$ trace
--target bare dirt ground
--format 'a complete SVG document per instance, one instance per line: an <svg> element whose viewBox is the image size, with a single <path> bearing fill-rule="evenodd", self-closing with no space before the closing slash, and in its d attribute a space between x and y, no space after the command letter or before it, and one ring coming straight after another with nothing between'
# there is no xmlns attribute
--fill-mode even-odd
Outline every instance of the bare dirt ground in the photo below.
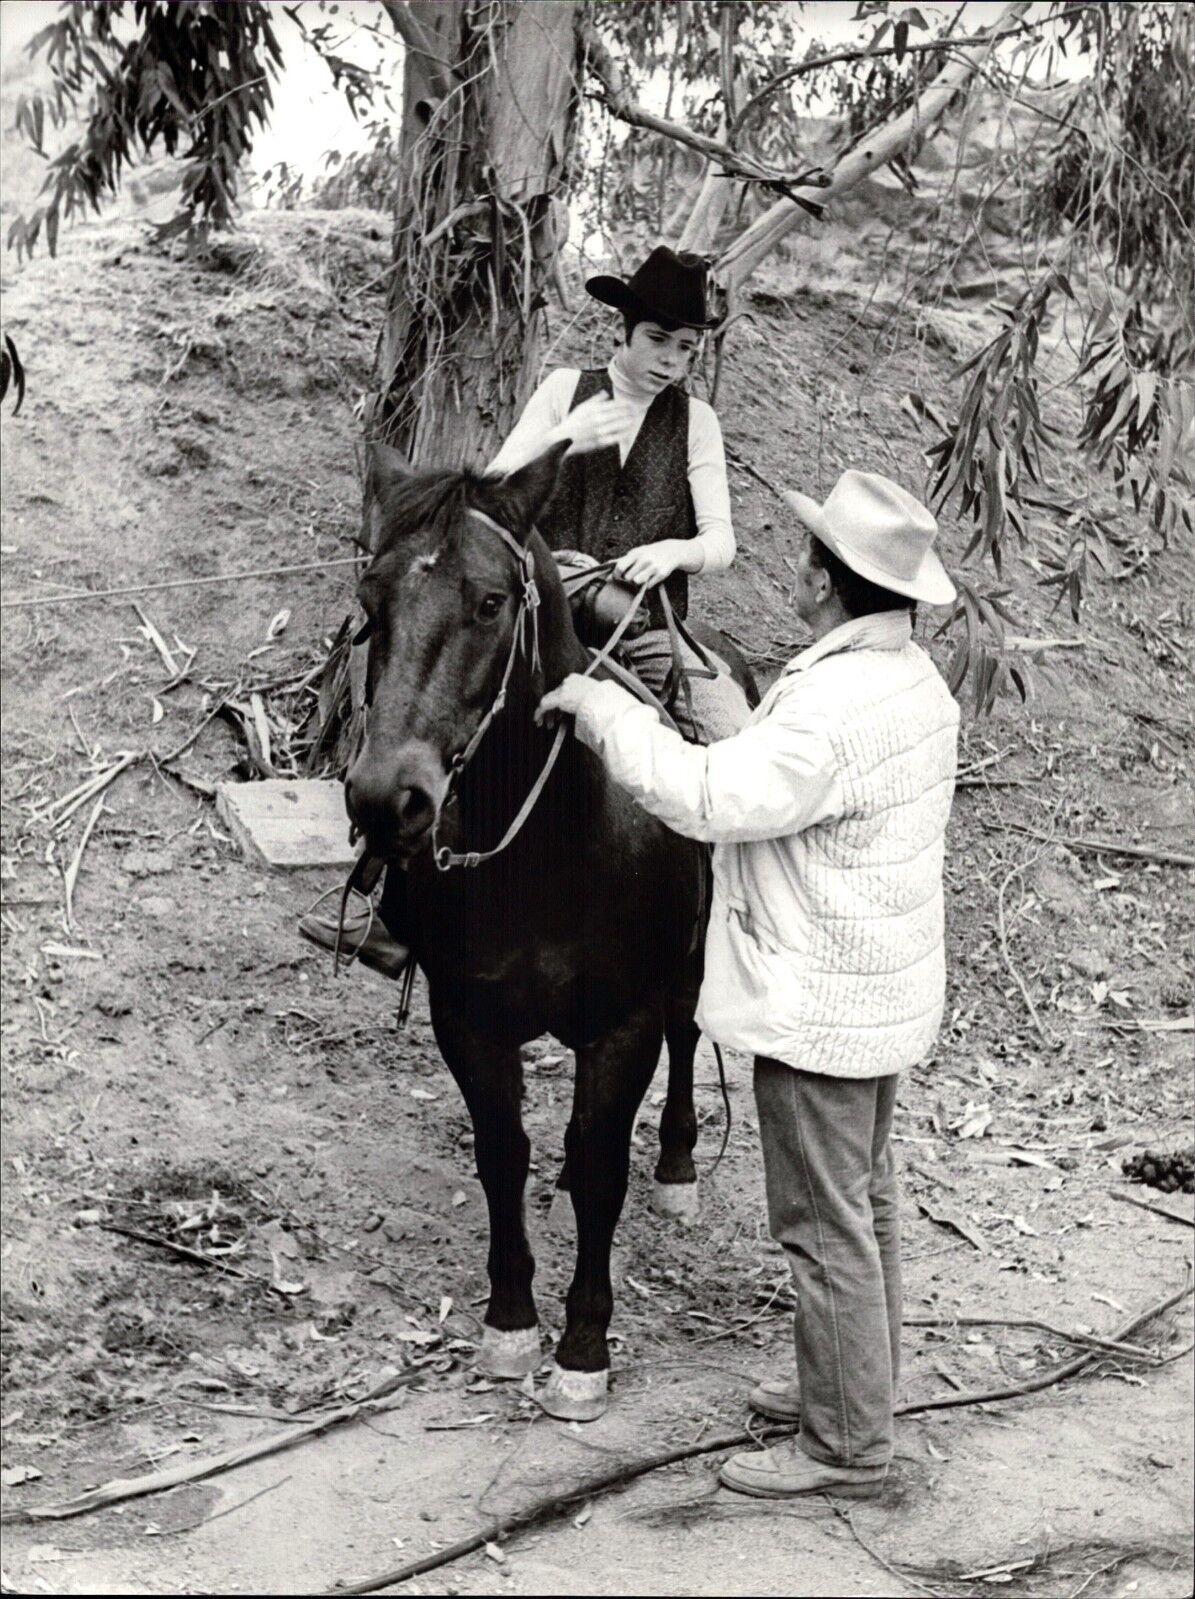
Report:
<svg viewBox="0 0 1195 1599"><path fill-rule="evenodd" d="M205 716L222 691L261 711L284 772L304 674L350 607L351 567L140 596L179 670L172 673L128 600L5 611L3 671L4 1331L5 1586L22 1592L316 1592L428 1554L507 1512L643 1456L742 1429L746 1385L789 1359L788 1286L766 1228L747 1061L730 1060L734 1131L697 1229L672 1231L647 1209L654 1129L649 1095L619 1240L614 1403L589 1429L545 1419L516 1387L477 1381L471 1361L484 1299L485 1224L466 1117L432 1043L421 1001L405 1034L394 1031L395 992L369 973L340 979L295 936L295 916L335 874L266 875L240 858L213 810L211 784L251 772L239 728ZM1147 854L1190 850L1191 554L1156 550L1130 575L1097 588L1077 629L1024 569L1013 581L1026 635L1055 640L1036 702L969 726L949 848L950 997L939 1051L905 1082L897 1129L905 1165L908 1317L905 1345L907 1400L1024 1383L1077 1348L1045 1329L954 1325L957 1315L1039 1319L1064 1332L1102 1336L1183 1283L1191 1228L1115 1201L1125 1155L1191 1143L1191 873ZM4 415L4 598L315 561L344 554L358 515L351 400L368 375L387 253L379 217L342 212L263 217L203 268L155 254L126 221L70 234L58 262L4 268L3 320L30 368L22 416ZM1074 1381L1007 1402L907 1417L885 1499L853 1510L760 1505L718 1489L714 1453L578 1503L561 1519L408 1584L419 1593L1017 1594L1166 1599L1191 1592L1191 1363L1110 1354ZM789 529L761 479L826 489L846 464L919 477L921 441L902 394L940 392L968 322L944 317L935 347L894 351L880 308L843 283L776 282L752 302L720 402L734 468L739 561L703 587L707 611L752 649L765 672L802 645L787 607ZM25 1523L20 1514L111 1478L165 1469L295 1426L414 1362L421 1376L381 1409L232 1473L68 1521ZM547 1039L527 1049L532 1216L543 1322L557 1323L572 1250L544 1226L567 1107L570 1060ZM124 750L137 757L104 792L64 920L64 883L95 802L54 830L45 809ZM707 1172L723 1128L711 1059L699 1061L700 1154ZM205 1269L114 1231L109 1223L179 1239L253 1277ZM1139 1335L1164 1358L1192 1339L1190 1300ZM1095 836L1140 846L1138 858L1069 844ZM1191 1199L1132 1190L1190 1219ZM1126 523L1123 569L1147 533ZM171 768L154 763L199 730Z"/></svg>

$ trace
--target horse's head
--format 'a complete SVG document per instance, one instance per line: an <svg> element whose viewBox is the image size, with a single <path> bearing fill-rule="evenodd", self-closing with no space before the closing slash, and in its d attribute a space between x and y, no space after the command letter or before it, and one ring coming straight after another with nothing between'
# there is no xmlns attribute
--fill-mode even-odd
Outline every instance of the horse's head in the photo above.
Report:
<svg viewBox="0 0 1195 1599"><path fill-rule="evenodd" d="M371 445L366 484L366 522L373 558L357 590L368 621L357 638L368 637L366 736L345 780L346 805L371 854L384 859L406 859L425 843L448 790L452 770L481 731L504 686L513 695L528 691L533 621L542 634L558 617L530 618L525 581L535 557L530 548L534 518L552 490L565 443L502 480L454 470L413 473L396 451ZM557 582L552 584L544 610L567 610Z"/></svg>

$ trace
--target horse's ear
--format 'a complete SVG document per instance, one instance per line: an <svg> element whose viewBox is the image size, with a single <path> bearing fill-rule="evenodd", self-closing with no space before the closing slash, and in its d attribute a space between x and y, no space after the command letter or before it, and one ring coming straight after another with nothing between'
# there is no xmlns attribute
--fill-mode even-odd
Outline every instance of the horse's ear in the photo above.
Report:
<svg viewBox="0 0 1195 1599"><path fill-rule="evenodd" d="M537 457L501 480L499 491L503 500L510 508L511 520L516 524L512 530L528 538L540 511L549 498L556 484L561 461L571 445L572 440L561 440Z"/></svg>
<svg viewBox="0 0 1195 1599"><path fill-rule="evenodd" d="M407 481L415 475L414 468L400 451L378 440L367 440L365 448L365 465L363 485L363 527L357 541L366 552L375 554L379 552L383 541L383 529L381 519L381 502L387 489Z"/></svg>
<svg viewBox="0 0 1195 1599"><path fill-rule="evenodd" d="M408 459L396 448L377 440L369 440L366 446L366 489L367 495L396 482L405 481L415 475L415 471Z"/></svg>

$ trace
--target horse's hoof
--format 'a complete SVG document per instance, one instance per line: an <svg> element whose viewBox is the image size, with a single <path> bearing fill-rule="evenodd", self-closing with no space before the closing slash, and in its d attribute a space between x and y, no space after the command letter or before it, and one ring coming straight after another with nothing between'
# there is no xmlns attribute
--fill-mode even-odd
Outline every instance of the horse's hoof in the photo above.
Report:
<svg viewBox="0 0 1195 1599"><path fill-rule="evenodd" d="M593 1421L605 1414L608 1406L608 1370L585 1372L566 1369L553 1362L546 1384L536 1395L537 1401L546 1413L557 1419L581 1422Z"/></svg>
<svg viewBox="0 0 1195 1599"><path fill-rule="evenodd" d="M503 1331L486 1325L477 1361L477 1368L483 1375L497 1379L519 1379L535 1371L541 1360L540 1332L538 1325L529 1328Z"/></svg>
<svg viewBox="0 0 1195 1599"><path fill-rule="evenodd" d="M675 1221L684 1226L691 1226L698 1221L700 1214L700 1199L698 1182L665 1183L654 1178L652 1190L652 1208L659 1215Z"/></svg>
<svg viewBox="0 0 1195 1599"><path fill-rule="evenodd" d="M547 1231L552 1234L566 1238L575 1228L575 1218L570 1191L558 1188L554 1190L546 1220Z"/></svg>

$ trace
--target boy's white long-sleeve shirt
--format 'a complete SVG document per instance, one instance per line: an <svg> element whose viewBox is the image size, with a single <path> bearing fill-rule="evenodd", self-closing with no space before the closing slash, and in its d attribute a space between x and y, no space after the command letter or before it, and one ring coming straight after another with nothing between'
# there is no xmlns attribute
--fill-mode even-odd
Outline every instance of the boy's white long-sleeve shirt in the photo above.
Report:
<svg viewBox="0 0 1195 1599"><path fill-rule="evenodd" d="M713 408L699 398L689 396L688 478L698 529L696 540L703 553L702 573L723 570L732 563L736 548L732 523L724 446L719 422ZM544 436L568 416L581 373L577 368L560 368L550 373L532 395L516 425L488 467L491 472L507 473L518 469L542 451ZM607 367L615 398L625 402L632 412L632 423L619 443L620 459L624 465L655 394L629 385L614 360Z"/></svg>

